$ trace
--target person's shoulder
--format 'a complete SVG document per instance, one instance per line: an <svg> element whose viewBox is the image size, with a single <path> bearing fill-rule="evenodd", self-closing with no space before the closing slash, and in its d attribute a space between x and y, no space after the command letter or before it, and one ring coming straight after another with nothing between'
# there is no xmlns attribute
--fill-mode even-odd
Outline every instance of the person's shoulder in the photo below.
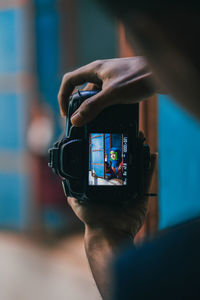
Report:
<svg viewBox="0 0 200 300"><path fill-rule="evenodd" d="M115 263L115 277L117 289L117 295L116 299L132 299L132 297L136 297L136 299L144 299L148 297L150 291L154 299L166 299L170 296L170 299L177 299L178 295L186 295L191 293L191 287L193 294L193 300L198 291L198 297L199 299L200 289L198 281L200 270L200 218L198 218L171 228L165 230L161 232L153 239L134 249L129 249L122 254ZM126 298L122 298L125 293ZM188 285L184 285L186 281ZM161 291L165 290L165 294Z"/></svg>

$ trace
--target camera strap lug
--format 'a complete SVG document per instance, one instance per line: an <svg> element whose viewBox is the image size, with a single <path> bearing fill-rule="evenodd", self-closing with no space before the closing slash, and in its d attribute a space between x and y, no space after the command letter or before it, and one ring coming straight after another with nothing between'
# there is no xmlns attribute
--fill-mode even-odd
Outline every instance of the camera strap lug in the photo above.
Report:
<svg viewBox="0 0 200 300"><path fill-rule="evenodd" d="M57 148L50 148L48 151L48 166L51 167L55 174L56 173L57 175L57 171L56 171L58 163L59 157L59 149Z"/></svg>

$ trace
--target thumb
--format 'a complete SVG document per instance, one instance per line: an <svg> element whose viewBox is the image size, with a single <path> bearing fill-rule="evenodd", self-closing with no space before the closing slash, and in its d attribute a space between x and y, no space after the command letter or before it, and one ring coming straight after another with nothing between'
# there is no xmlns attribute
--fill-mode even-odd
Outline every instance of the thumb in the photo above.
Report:
<svg viewBox="0 0 200 300"><path fill-rule="evenodd" d="M97 94L85 100L81 105L74 113L71 118L71 122L74 126L78 127L82 126L91 121L107 106L106 103L106 101L104 93L102 91Z"/></svg>

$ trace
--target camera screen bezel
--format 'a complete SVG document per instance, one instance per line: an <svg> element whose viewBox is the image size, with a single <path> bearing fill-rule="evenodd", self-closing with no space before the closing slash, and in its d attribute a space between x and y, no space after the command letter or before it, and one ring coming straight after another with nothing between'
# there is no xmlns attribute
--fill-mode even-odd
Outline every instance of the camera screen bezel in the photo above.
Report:
<svg viewBox="0 0 200 300"><path fill-rule="evenodd" d="M97 93L95 92L80 92L73 95L70 102L68 110L68 117L66 125L66 136L73 138L79 137L84 139L84 145L82 149L84 154L84 160L83 165L84 167L83 178L78 181L78 185L81 186L80 190L75 190L80 193L79 201L84 202L83 198L89 201L101 202L105 200L107 202L123 202L139 192L138 161L137 162L138 154L138 145L139 123L139 103L131 104L118 104L107 107L93 120L89 123L82 127L74 128L71 130L73 126L70 121L70 117L86 98ZM92 133L128 134L128 157L129 161L127 181L127 185L118 185L114 186L96 185L95 186L89 185L88 179L89 175L89 135ZM75 195L72 188L70 193ZM71 185L71 181L68 183Z"/></svg>
<svg viewBox="0 0 200 300"><path fill-rule="evenodd" d="M128 134L125 132L104 132L100 131L102 132L90 132L88 135L88 179L87 177L88 182L88 186L92 186L96 187L101 186L105 187L106 186L111 186L109 185L90 185L89 182L89 156L91 156L91 154L89 154L90 149L89 145L90 147L90 138L91 134L115 134L127 137L127 141L128 139L129 140ZM128 145L128 141L127 142L127 150L126 154L127 160L127 166L128 164L128 158L129 152ZM114 185L112 186L118 187L116 186L120 187L127 186L128 183L124 184ZM126 180L128 180L128 169L127 172Z"/></svg>
<svg viewBox="0 0 200 300"><path fill-rule="evenodd" d="M97 199L104 197L108 198L110 197L114 199L119 197L123 198L125 197L129 197L133 192L138 191L138 184L139 184L137 176L136 176L138 168L138 163L137 159L138 155L138 123L133 121L129 127L126 123L122 126L110 128L109 130L104 128L99 129L91 128L87 128L87 138L86 136L87 141L85 150L87 154L87 158L85 164L85 191L86 195L90 198L96 196ZM128 138L128 149L127 154L128 160L127 181L127 185L89 185L89 139L91 133L100 133L104 134L108 133L113 134L126 134Z"/></svg>

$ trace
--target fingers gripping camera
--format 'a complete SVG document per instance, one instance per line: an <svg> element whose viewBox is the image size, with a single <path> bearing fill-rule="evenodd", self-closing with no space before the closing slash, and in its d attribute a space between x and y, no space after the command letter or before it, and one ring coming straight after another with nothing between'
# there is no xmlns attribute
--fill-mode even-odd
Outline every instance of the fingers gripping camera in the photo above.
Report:
<svg viewBox="0 0 200 300"><path fill-rule="evenodd" d="M49 165L53 170L62 180L65 195L77 198L81 204L87 201L100 202L124 203L136 199L143 193L145 172L150 168L150 150L148 145L144 144L144 138L139 136L138 124L139 118L139 104L115 105L105 109L95 120L82 127L74 127L71 123L70 119L72 115L86 98L96 95L97 91L82 91L72 95L69 104L66 125L65 137L59 141L55 143L53 147L49 149Z"/></svg>

